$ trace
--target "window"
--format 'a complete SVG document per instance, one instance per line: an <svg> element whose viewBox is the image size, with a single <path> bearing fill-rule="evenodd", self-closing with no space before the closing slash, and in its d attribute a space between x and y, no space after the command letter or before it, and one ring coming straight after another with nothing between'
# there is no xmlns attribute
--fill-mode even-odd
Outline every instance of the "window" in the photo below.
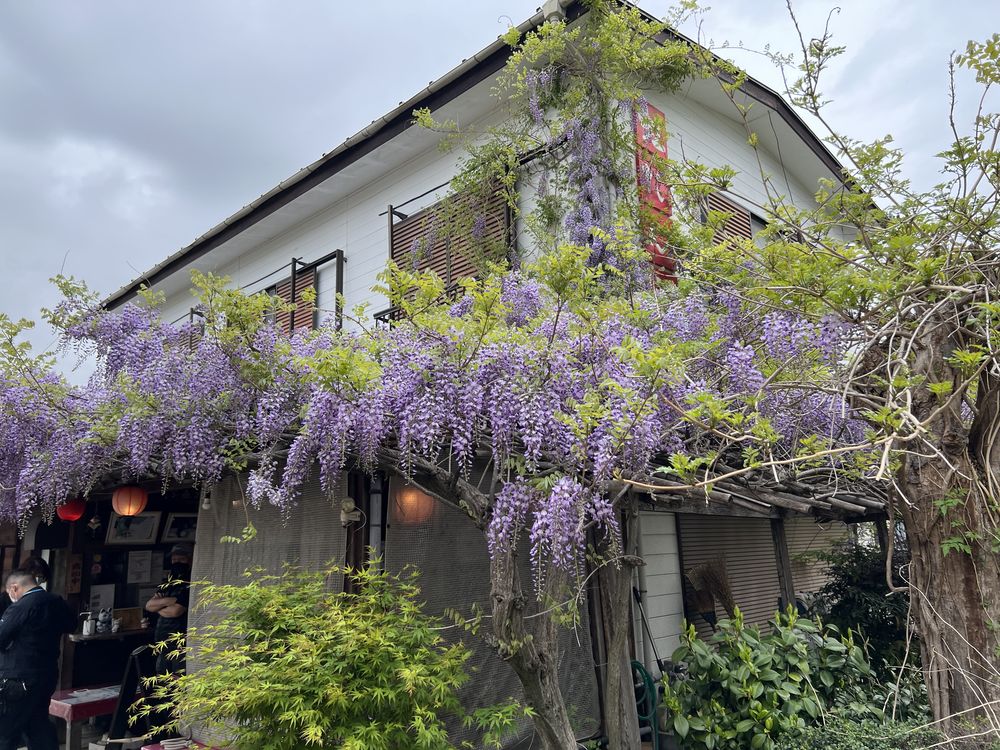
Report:
<svg viewBox="0 0 1000 750"><path fill-rule="evenodd" d="M307 289L317 290L317 272L315 266L300 270L294 270L295 293L293 298L292 291L292 276L287 277L265 291L269 295L279 298L282 302L295 302L296 308L292 311L278 311L275 315L274 321L280 330L289 335L296 330L302 329L311 330L315 328L316 320L316 308L314 304L307 303L302 299L303 292Z"/></svg>
<svg viewBox="0 0 1000 750"><path fill-rule="evenodd" d="M706 222L710 213L722 213L727 214L725 220L717 231L714 238L715 242L720 243L735 239L748 239L753 237L755 233L754 218L761 223L761 230L767 223L751 214L747 209L721 193L712 193L705 200L703 217Z"/></svg>
<svg viewBox="0 0 1000 750"><path fill-rule="evenodd" d="M447 288L460 279L474 276L484 260L498 260L506 257L510 246L510 216L504 195L498 190L486 198L470 195L450 196L414 214L394 220L402 215L396 210L390 210L390 259L402 268L436 272L444 281Z"/></svg>

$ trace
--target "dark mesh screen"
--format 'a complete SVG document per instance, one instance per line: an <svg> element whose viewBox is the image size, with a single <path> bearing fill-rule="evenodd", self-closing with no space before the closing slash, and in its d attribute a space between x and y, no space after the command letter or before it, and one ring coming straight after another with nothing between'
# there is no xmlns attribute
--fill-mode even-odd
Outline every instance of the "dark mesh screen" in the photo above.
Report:
<svg viewBox="0 0 1000 750"><path fill-rule="evenodd" d="M449 606L469 616L474 601L488 614L491 610L490 601L489 558L483 536L460 511L437 502L433 515L422 523L410 525L394 523L391 512L384 559L389 570L398 571L410 564L420 571L420 585L430 613L439 615ZM563 629L561 639L561 670L563 690L578 737L592 737L598 729L597 684L588 621L585 613L577 630ZM462 691L462 701L468 710L491 705L512 697L523 699L519 683L512 669L496 655L482 636L491 629L487 620L477 636L455 627L443 632L450 641L463 640L472 653L468 663L471 678ZM530 721L524 721L506 747L511 748L537 747ZM479 733L453 722L449 727L456 744L462 740L477 741ZM527 555L522 555L522 580L529 591L532 579Z"/></svg>
<svg viewBox="0 0 1000 750"><path fill-rule="evenodd" d="M205 580L220 584L237 584L247 580L243 574L245 570L260 567L271 573L279 573L286 561L316 571L332 560L343 565L346 549L346 533L340 522L340 511L322 490L317 477L313 477L305 485L297 507L285 519L279 510L272 506L244 509L239 482L246 488L246 475L228 477L214 487L209 509L200 508L192 577L194 581ZM211 619L215 613L210 609L197 607L197 586L192 589L192 608L189 625L195 628ZM256 539L238 544L219 542L223 536L239 537L247 522L248 514L257 531ZM189 659L188 669L198 669L197 659ZM337 591L342 588L342 578L332 582Z"/></svg>
<svg viewBox="0 0 1000 750"><path fill-rule="evenodd" d="M340 524L340 505L336 507L319 486L319 476L314 476L304 485L298 506L285 518L275 506L244 509L239 483L246 488L246 475L228 477L216 485L212 493L211 507L198 510L198 523L192 579L219 583L239 583L246 580L243 572L249 568L262 567L269 573L280 573L283 563L290 562L315 571L331 561L343 565L347 541L346 532ZM192 607L190 625L196 628L212 618L215 613L211 609L197 607L197 586L192 591ZM257 531L257 538L243 544L219 543L223 536L239 537L247 521L247 512ZM212 735L194 726L194 736L204 742L225 746L226 737ZM188 659L188 670L198 670L197 659ZM332 582L337 591L343 587L343 580L339 578ZM190 640L196 644L197 636Z"/></svg>
<svg viewBox="0 0 1000 750"><path fill-rule="evenodd" d="M261 567L270 573L280 573L283 563L292 563L316 570L332 560L343 565L346 549L346 533L340 522L340 510L321 488L316 475L305 484L297 506L285 517L273 506L243 508L239 482L246 486L246 475L228 477L215 486L211 499L211 508L199 510L193 577L220 583L237 583L244 580L243 574L246 569ZM257 530L256 538L244 544L219 543L224 535L239 537L249 518Z"/></svg>

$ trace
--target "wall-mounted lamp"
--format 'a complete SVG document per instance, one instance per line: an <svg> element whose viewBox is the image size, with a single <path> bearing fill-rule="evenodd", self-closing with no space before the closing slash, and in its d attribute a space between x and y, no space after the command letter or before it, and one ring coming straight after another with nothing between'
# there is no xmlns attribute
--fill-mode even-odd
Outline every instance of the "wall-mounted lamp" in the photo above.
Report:
<svg viewBox="0 0 1000 750"><path fill-rule="evenodd" d="M437 501L432 497L414 485L404 482L400 477L393 477L391 482L390 505L390 522L405 525L416 525L425 523L433 517L436 511Z"/></svg>
<svg viewBox="0 0 1000 750"><path fill-rule="evenodd" d="M207 511L212 508L212 488L206 485L202 487L201 498L201 509Z"/></svg>

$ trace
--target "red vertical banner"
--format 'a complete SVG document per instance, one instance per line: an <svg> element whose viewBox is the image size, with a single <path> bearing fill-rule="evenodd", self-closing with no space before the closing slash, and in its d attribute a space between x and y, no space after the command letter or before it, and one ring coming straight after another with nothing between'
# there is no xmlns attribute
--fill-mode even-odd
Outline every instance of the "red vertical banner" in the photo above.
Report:
<svg viewBox="0 0 1000 750"><path fill-rule="evenodd" d="M664 113L648 104L646 113L640 112L636 118L636 167L639 197L640 227L646 238L646 249L649 253L656 278L676 281L674 260L670 255L666 240L666 230L670 227L671 205L670 190L657 167L657 162L667 159L666 127Z"/></svg>

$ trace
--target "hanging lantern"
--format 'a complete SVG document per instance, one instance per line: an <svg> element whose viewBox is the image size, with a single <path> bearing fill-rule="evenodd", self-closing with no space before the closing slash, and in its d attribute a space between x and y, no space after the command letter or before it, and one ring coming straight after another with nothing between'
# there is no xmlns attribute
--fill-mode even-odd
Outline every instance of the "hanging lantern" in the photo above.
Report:
<svg viewBox="0 0 1000 750"><path fill-rule="evenodd" d="M409 484L403 484L393 481L393 492L391 514L391 522L399 523L405 525L417 525L427 522L434 514L437 501L432 497L413 485Z"/></svg>
<svg viewBox="0 0 1000 750"><path fill-rule="evenodd" d="M86 502L82 497L77 497L66 502L56 507L56 514L59 519L69 522L74 522L80 519L84 514L86 507Z"/></svg>
<svg viewBox="0 0 1000 750"><path fill-rule="evenodd" d="M141 513L145 509L148 499L148 492L143 488L136 486L124 486L116 488L112 497L112 505L115 512L122 516L135 516Z"/></svg>

